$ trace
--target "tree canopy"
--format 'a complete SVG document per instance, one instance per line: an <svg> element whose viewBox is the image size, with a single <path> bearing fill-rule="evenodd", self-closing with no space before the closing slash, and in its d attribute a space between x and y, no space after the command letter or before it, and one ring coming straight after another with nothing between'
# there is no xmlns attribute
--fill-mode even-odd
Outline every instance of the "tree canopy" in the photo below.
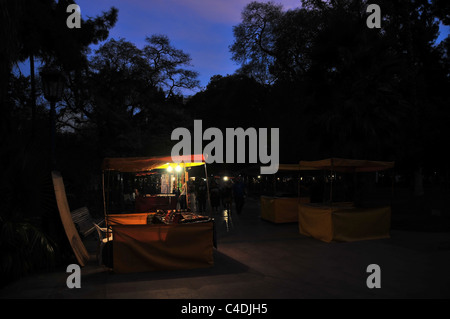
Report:
<svg viewBox="0 0 450 319"><path fill-rule="evenodd" d="M436 136L430 135L425 123L435 123L434 115L443 113L430 111L440 109L448 98L442 89L449 81L445 52L448 48L448 38L439 45L435 45L440 23L448 23L448 6L441 1L382 1L377 3L382 9L381 29L371 29L366 26L368 1L352 0L329 1L307 0L299 8L284 11L281 6L272 2L266 3L252 2L244 8L241 23L233 28L235 40L230 49L233 59L241 64L239 72L253 78L260 83L272 83L274 107L287 119L285 130L298 136L296 148L312 144L303 152L303 156L338 156L384 158L422 162L430 153L424 153L424 146L429 145Z"/></svg>

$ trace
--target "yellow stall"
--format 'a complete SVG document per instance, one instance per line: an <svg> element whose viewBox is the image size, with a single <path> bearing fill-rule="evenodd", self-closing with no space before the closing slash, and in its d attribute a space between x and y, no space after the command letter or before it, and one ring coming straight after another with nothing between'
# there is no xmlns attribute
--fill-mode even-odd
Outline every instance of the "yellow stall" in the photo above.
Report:
<svg viewBox="0 0 450 319"><path fill-rule="evenodd" d="M303 194L297 194L299 195L294 197L282 196L270 196L264 195L260 197L261 211L261 219L275 223L294 223L298 222L298 207L299 203L310 203L310 197ZM279 164L279 171L284 172L299 173L300 169L299 165L293 164ZM297 176L297 184L299 181L299 177Z"/></svg>
<svg viewBox="0 0 450 319"><path fill-rule="evenodd" d="M330 195L328 203L299 203L298 208L298 218L299 232L304 235L313 237L325 242L349 242L362 240L388 238L390 237L391 207L385 205L377 207L359 207L353 202L334 202L332 197L333 183L332 178L330 181ZM301 161L299 164L301 170L322 170L329 171L331 176L337 172L352 173L378 172L390 169L394 167L394 162L387 162L333 158L315 161Z"/></svg>

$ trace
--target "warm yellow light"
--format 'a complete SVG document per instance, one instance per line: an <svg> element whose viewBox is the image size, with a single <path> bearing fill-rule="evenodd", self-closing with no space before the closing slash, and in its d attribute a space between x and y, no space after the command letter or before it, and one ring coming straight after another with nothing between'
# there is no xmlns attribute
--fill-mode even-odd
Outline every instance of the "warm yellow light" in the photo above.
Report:
<svg viewBox="0 0 450 319"><path fill-rule="evenodd" d="M179 172L181 171L181 166L177 165L175 169L178 173Z"/></svg>
<svg viewBox="0 0 450 319"><path fill-rule="evenodd" d="M170 172L173 170L172 166L169 165L167 168L167 171Z"/></svg>
<svg viewBox="0 0 450 319"><path fill-rule="evenodd" d="M224 181L228 181L228 177L226 176L224 176L223 179Z"/></svg>

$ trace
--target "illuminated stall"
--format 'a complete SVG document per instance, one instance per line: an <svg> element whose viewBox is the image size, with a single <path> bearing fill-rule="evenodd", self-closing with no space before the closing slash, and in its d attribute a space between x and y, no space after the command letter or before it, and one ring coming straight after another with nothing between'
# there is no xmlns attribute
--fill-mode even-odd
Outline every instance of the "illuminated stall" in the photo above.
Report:
<svg viewBox="0 0 450 319"><path fill-rule="evenodd" d="M117 273L138 272L159 270L188 269L213 266L214 228L214 222L212 218L200 215L179 203L182 197L187 204L188 200L181 196L184 185L189 182L189 169L198 166L204 166L206 178L207 174L205 162L203 156L180 156L176 158L169 157L106 158L102 164L104 209L106 225L106 229L112 230L112 239L104 249L105 260L109 260L107 265Z"/></svg>
<svg viewBox="0 0 450 319"><path fill-rule="evenodd" d="M298 190L297 194L294 196L260 196L261 204L261 219L275 223L289 223L298 222L298 207L299 203L309 203L310 199L308 195L300 192L300 176L296 176L295 179L297 184ZM278 170L282 172L290 172L295 174L293 175L298 175L300 171L299 165L291 164L280 164Z"/></svg>
<svg viewBox="0 0 450 319"><path fill-rule="evenodd" d="M352 201L333 201L333 183L336 177L336 173L349 173L353 175L360 173L380 172L394 167L394 162L387 162L332 158L328 159L315 161L301 161L299 164L299 170L323 171L327 171L329 197L327 203L299 203L298 208L298 214L299 232L304 235L313 237L325 242L348 242L362 240L388 238L390 237L390 229L391 209L390 205L383 205L376 207L366 207Z"/></svg>

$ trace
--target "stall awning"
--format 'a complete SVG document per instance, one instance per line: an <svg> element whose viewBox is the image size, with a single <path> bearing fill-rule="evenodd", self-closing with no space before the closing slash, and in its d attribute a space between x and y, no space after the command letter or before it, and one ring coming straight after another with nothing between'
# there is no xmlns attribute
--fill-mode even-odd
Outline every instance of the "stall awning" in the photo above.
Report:
<svg viewBox="0 0 450 319"><path fill-rule="evenodd" d="M300 168L299 164L279 164L279 166L278 170L281 171L299 171L300 169Z"/></svg>
<svg viewBox="0 0 450 319"><path fill-rule="evenodd" d="M203 155L190 155L188 156L178 156L173 158L170 156L148 157L113 158L105 158L102 164L102 170L112 170L122 172L138 172L149 171L155 169L166 169L169 165L176 166L178 162L180 166L185 167L189 167L202 165L206 164Z"/></svg>
<svg viewBox="0 0 450 319"><path fill-rule="evenodd" d="M378 161L360 160L337 158L331 158L327 159L313 161L300 161L299 166L299 170L331 170L339 172L372 172L386 170L394 167L395 162Z"/></svg>

